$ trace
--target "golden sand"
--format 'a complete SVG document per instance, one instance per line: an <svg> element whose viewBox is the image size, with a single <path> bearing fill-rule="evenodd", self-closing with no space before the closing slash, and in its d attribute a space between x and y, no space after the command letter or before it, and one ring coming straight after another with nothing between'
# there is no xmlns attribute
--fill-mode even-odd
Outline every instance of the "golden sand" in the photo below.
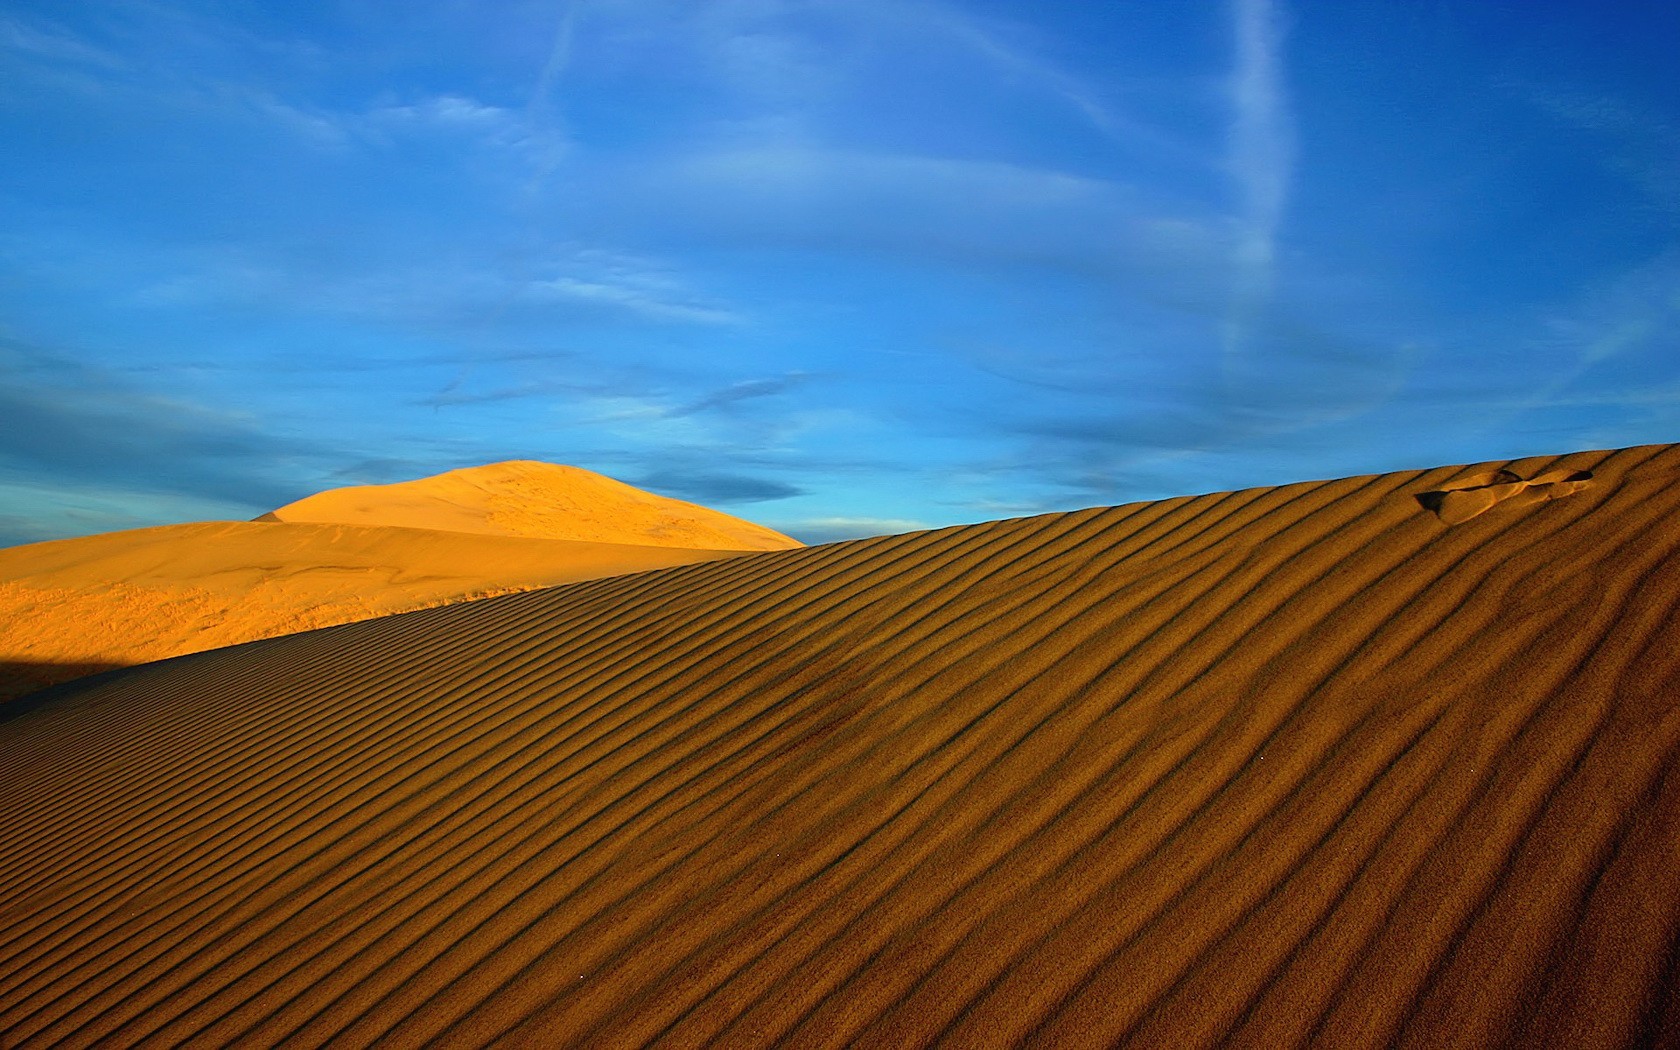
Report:
<svg viewBox="0 0 1680 1050"><path fill-rule="evenodd" d="M744 556L440 607L149 664L0 710L0 1044L11 1046L875 1046L1675 1046L1680 1030L1680 447L1663 446L1248 490ZM1442 493L1504 488L1471 516Z"/></svg>
<svg viewBox="0 0 1680 1050"><path fill-rule="evenodd" d="M509 461L448 472L411 482L334 489L291 503L257 519L270 521L413 527L486 534L718 550L771 550L798 547L799 542L767 528L698 505L650 493L581 468L531 461Z"/></svg>

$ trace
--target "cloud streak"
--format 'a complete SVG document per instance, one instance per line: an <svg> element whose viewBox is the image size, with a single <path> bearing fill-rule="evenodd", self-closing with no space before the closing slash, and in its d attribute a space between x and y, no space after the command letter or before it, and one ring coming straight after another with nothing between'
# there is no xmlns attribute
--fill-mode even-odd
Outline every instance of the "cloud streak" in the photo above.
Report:
<svg viewBox="0 0 1680 1050"><path fill-rule="evenodd" d="M895 535L935 527L926 522L912 519L849 517L819 517L778 525L779 530L807 544L813 545L886 535Z"/></svg>
<svg viewBox="0 0 1680 1050"><path fill-rule="evenodd" d="M754 503L786 499L805 494L806 488L773 479L730 472L699 469L676 468L657 470L639 475L635 480L637 486L655 492L697 502L703 505Z"/></svg>
<svg viewBox="0 0 1680 1050"><path fill-rule="evenodd" d="M1273 0L1232 0L1232 25L1235 42L1235 65L1231 85L1234 115L1229 146L1229 161L1241 204L1243 228L1234 245L1235 286L1226 331L1228 357L1241 352L1256 314L1265 308L1273 289L1277 239L1287 201L1294 160L1293 127L1283 75L1281 16Z"/></svg>
<svg viewBox="0 0 1680 1050"><path fill-rule="evenodd" d="M723 407L747 400L781 395L809 380L811 376L806 373L794 372L780 377L741 381L708 393L688 403L671 410L668 414L672 416L683 416Z"/></svg>
<svg viewBox="0 0 1680 1050"><path fill-rule="evenodd" d="M701 303L678 301L667 297L670 288L649 283L607 279L588 279L571 276L562 276L532 283L530 292L538 301L553 300L624 311L657 321L712 325L737 323L741 318L728 310Z"/></svg>
<svg viewBox="0 0 1680 1050"><path fill-rule="evenodd" d="M58 535L153 524L173 518L168 507L219 508L221 516L278 506L307 492L311 465L331 458L334 452L306 439L283 439L244 413L214 409L179 396L164 396L123 382L60 355L0 334L0 416L10 424L0 430L0 500L59 507L40 514ZM49 538L12 524L0 532L0 542ZM104 508L81 524L64 507ZM40 494L50 488L73 496L47 501ZM123 515L111 509L126 501L135 511Z"/></svg>

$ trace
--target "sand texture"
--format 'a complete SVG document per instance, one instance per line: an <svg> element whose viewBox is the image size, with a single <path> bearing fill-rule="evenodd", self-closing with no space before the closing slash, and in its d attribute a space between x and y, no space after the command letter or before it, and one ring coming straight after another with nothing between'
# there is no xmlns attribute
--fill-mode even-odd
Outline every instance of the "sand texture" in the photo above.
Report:
<svg viewBox="0 0 1680 1050"><path fill-rule="evenodd" d="M648 493L584 470L534 462L513 462L460 470L403 484L330 490L248 522L210 522L135 530L0 549L0 704L48 685L94 673L204 650L468 599L730 556L741 551L798 547L798 542L743 520Z"/></svg>
<svg viewBox="0 0 1680 1050"><path fill-rule="evenodd" d="M911 1047L1677 1046L1680 1034L1680 447L1656 446L1217 494L758 554L463 603L197 654L58 688L0 710L0 1039L4 1045L226 1046ZM1442 512L1446 493L1521 484L1473 515Z"/></svg>

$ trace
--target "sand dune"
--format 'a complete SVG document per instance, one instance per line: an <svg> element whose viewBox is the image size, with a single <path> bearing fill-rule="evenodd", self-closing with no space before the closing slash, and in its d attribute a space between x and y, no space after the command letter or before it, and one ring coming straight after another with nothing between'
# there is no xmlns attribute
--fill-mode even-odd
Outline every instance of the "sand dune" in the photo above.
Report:
<svg viewBox="0 0 1680 1050"><path fill-rule="evenodd" d="M511 461L461 469L414 481L386 485L345 487L316 494L261 516L259 521L418 527L487 534L722 550L772 550L799 547L798 541L774 531L701 506L650 493L584 469L535 461Z"/></svg>
<svg viewBox="0 0 1680 1050"><path fill-rule="evenodd" d="M526 1046L1624 1046L1680 1043L1680 447L1664 446L1249 490L745 556L447 606L189 656L50 691L4 712L0 731L0 1041L7 1045ZM1573 485L1498 501L1449 525L1434 494L1499 483Z"/></svg>
<svg viewBox="0 0 1680 1050"><path fill-rule="evenodd" d="M0 702L91 673L268 637L408 611L453 601L726 557L742 551L798 547L797 541L727 515L653 495L587 471L544 463L512 462L455 471L410 483L334 490L291 504L252 522L214 522L152 528L0 549Z"/></svg>

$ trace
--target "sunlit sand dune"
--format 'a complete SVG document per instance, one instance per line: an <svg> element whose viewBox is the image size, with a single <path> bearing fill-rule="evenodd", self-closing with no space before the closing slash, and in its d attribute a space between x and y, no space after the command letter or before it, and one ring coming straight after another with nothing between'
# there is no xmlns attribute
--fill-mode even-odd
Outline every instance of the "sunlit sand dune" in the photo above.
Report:
<svg viewBox="0 0 1680 1050"><path fill-rule="evenodd" d="M650 493L588 470L536 461L510 461L458 470L410 482L333 489L287 505L257 519L267 521L404 526L490 534L725 550L770 550L800 547L798 542L773 530L697 505Z"/></svg>
<svg viewBox="0 0 1680 1050"><path fill-rule="evenodd" d="M10 1046L576 1046L1624 1046L1680 1043L1680 447L1663 446L1249 490L744 556L464 603L182 657L55 689L0 712L0 1043ZM1469 515L1443 494L1522 483Z"/></svg>
<svg viewBox="0 0 1680 1050"><path fill-rule="evenodd" d="M741 551L799 546L793 539L724 514L644 492L587 471L541 463L517 462L460 470L410 483L327 491L250 522L212 522L144 529L0 549L0 701L93 672L470 598L725 557Z"/></svg>

